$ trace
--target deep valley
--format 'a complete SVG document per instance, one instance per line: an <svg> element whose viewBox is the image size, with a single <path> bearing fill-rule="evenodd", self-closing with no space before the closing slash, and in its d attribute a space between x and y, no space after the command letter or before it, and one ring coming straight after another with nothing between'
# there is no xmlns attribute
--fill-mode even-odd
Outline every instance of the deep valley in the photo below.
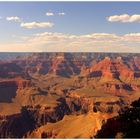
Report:
<svg viewBox="0 0 140 140"><path fill-rule="evenodd" d="M121 129L118 127L122 127L121 124L126 123L118 118L120 114L128 109L132 108L133 103L137 101L140 97L140 54L122 53L26 53L22 54L5 53L3 56L0 52L0 138L94 138L111 137L113 138L120 137L120 138L129 136L124 133L119 136ZM112 135L108 134L105 130L110 128L114 133ZM118 121L113 121L116 117ZM119 130L114 132L114 129ZM113 128L109 125L115 126ZM107 126L104 125L108 122Z"/></svg>

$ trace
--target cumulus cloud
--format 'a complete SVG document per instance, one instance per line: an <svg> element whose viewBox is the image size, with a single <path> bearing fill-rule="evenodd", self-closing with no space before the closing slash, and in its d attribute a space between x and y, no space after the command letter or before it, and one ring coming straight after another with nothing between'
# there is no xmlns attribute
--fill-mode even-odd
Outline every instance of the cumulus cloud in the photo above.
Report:
<svg viewBox="0 0 140 140"><path fill-rule="evenodd" d="M119 35L107 33L101 33L85 34L81 35L71 34L67 34L55 32L44 32L42 33L38 33L31 36L22 37L20 42L12 43L5 45L0 45L0 51L7 51L8 49L14 51L23 51L28 52L34 51L38 52L42 51L53 52L139 52L140 54L140 33L131 33L123 35Z"/></svg>
<svg viewBox="0 0 140 140"><path fill-rule="evenodd" d="M21 23L20 26L28 29L41 28L49 28L54 26L54 23L48 22L29 22L27 23Z"/></svg>
<svg viewBox="0 0 140 140"><path fill-rule="evenodd" d="M47 11L46 16L54 16L54 13L52 12L48 12Z"/></svg>
<svg viewBox="0 0 140 140"><path fill-rule="evenodd" d="M67 15L63 12L59 12L58 15L60 16L62 16Z"/></svg>
<svg viewBox="0 0 140 140"><path fill-rule="evenodd" d="M12 21L19 22L21 21L20 17L16 16L12 16L10 17L6 17L7 22L8 21Z"/></svg>
<svg viewBox="0 0 140 140"><path fill-rule="evenodd" d="M115 15L107 17L107 20L110 22L120 22L125 23L130 22L128 23L136 22L140 22L140 15L136 14L132 15L124 14L120 15Z"/></svg>

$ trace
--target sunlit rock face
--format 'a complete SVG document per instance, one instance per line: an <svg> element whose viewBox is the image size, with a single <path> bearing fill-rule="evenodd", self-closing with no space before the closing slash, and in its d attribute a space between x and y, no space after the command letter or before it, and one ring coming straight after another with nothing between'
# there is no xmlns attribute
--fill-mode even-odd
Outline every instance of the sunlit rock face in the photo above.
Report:
<svg viewBox="0 0 140 140"><path fill-rule="evenodd" d="M1 59L0 62L0 132L0 138L94 138L96 134L102 127L107 120L118 115L118 113L125 108L130 106L131 103L139 98L140 86L140 58L139 54L128 54L94 53L31 53L24 55L12 55L12 59L8 56L9 59Z"/></svg>

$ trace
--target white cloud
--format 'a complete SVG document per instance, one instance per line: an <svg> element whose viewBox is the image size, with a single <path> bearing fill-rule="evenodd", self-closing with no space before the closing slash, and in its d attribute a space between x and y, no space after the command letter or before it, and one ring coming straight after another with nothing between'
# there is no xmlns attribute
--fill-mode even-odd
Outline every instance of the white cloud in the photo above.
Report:
<svg viewBox="0 0 140 140"><path fill-rule="evenodd" d="M55 13L51 12L47 12L46 15L47 16L52 16L56 15L63 16L67 14L64 12Z"/></svg>
<svg viewBox="0 0 140 140"><path fill-rule="evenodd" d="M52 12L48 12L47 11L46 16L54 16L54 13Z"/></svg>
<svg viewBox="0 0 140 140"><path fill-rule="evenodd" d="M59 12L58 15L60 16L62 16L67 15L63 12Z"/></svg>
<svg viewBox="0 0 140 140"><path fill-rule="evenodd" d="M140 33L129 33L131 34L126 34L123 36L130 37L140 37Z"/></svg>
<svg viewBox="0 0 140 140"><path fill-rule="evenodd" d="M26 36L16 40L18 40L18 42L6 44L4 46L1 42L0 45L0 51L7 51L7 50L11 51L15 51L34 52L42 51L55 52L139 52L140 54L140 33L131 33L123 35L119 35L107 33L102 33L84 34L82 35L68 34L53 32L44 32L42 33L38 33L30 36Z"/></svg>
<svg viewBox="0 0 140 140"><path fill-rule="evenodd" d="M55 23L47 22L30 22L26 23L21 23L20 26L28 29L41 28L49 28L55 25L53 24Z"/></svg>
<svg viewBox="0 0 140 140"><path fill-rule="evenodd" d="M125 34L124 36L124 40L129 41L127 42L139 43L140 41L140 33L131 33L129 34Z"/></svg>
<svg viewBox="0 0 140 140"><path fill-rule="evenodd" d="M120 15L115 15L107 17L107 20L110 22L120 22L125 23L129 22L130 23L135 22L139 22L140 24L140 15L136 14L132 15L124 14Z"/></svg>
<svg viewBox="0 0 140 140"><path fill-rule="evenodd" d="M4 17L0 16L0 20L1 19Z"/></svg>
<svg viewBox="0 0 140 140"><path fill-rule="evenodd" d="M8 21L12 21L19 22L21 21L20 17L16 16L12 16L10 17L6 17L7 22Z"/></svg>

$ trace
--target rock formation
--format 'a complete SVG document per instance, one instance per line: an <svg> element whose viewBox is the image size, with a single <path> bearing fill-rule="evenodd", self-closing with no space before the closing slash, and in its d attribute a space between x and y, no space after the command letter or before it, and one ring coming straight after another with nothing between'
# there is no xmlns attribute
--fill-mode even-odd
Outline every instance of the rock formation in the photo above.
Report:
<svg viewBox="0 0 140 140"><path fill-rule="evenodd" d="M122 54L100 53L28 53L30 54L16 56L11 58L8 53L7 55L9 59L1 59L0 64L0 137L3 138L77 138L92 138L96 136L97 131L101 129L105 122L109 119L117 116L119 112L125 108L130 106L133 101L139 98L140 86L140 58L139 54Z"/></svg>

